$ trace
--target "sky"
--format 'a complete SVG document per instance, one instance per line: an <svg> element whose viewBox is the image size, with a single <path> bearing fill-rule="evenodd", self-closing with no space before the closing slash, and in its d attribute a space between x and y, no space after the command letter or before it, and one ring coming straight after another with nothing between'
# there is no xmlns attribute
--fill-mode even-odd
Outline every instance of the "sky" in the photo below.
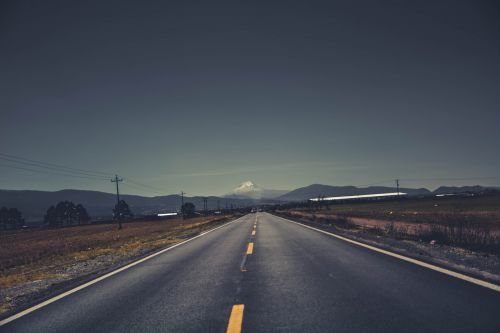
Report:
<svg viewBox="0 0 500 333"><path fill-rule="evenodd" d="M500 185L500 6L492 1L168 1L1 1L0 11L0 153L95 172L104 177L79 178L27 170L40 168L0 158L0 188L52 190L75 188L113 192L108 175L116 174L136 183L123 182L122 192L145 195L170 194L184 191L191 195L219 195L229 192L245 179L269 189L292 189L314 183L334 185L392 184L395 178L402 179L401 186L434 188L440 185Z"/></svg>

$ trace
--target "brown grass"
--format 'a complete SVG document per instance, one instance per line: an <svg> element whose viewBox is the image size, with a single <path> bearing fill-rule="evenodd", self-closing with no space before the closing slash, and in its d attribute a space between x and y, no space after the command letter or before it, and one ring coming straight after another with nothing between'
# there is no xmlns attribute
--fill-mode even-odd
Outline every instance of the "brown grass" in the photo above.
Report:
<svg viewBox="0 0 500 333"><path fill-rule="evenodd" d="M20 284L32 281L40 280L66 276L63 274L52 273L40 271L32 272L21 274L13 274L2 276L0 276L0 286L7 287Z"/></svg>
<svg viewBox="0 0 500 333"><path fill-rule="evenodd" d="M397 221L386 219L352 216L345 213L335 213L331 211L308 210L303 209L299 210L276 211L277 213L293 218L297 218L343 229L360 229L374 234L390 236L395 238L422 241L434 241L438 243L476 250L485 251L496 254L500 254L500 230L497 224L492 221L482 223L466 214L458 213L446 213L426 214L426 218L421 221Z"/></svg>
<svg viewBox="0 0 500 333"><path fill-rule="evenodd" d="M125 255L144 248L154 249L167 246L197 233L206 228L228 219L227 215L216 217L202 217L184 220L176 219L160 221L139 222L125 223L123 229L118 230L116 225L90 225L59 229L31 230L25 230L12 233L0 234L0 287L4 288L30 281L55 277L54 267L67 265L75 262L88 260L105 254L118 254Z"/></svg>

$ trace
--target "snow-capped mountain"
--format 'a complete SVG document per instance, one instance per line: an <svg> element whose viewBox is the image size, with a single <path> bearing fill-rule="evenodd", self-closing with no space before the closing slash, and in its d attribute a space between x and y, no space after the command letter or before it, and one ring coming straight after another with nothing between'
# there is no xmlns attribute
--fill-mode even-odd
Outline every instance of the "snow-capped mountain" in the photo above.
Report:
<svg viewBox="0 0 500 333"><path fill-rule="evenodd" d="M262 192L262 188L261 188L255 184L251 181L247 180L249 181L242 182L237 188L236 187L233 191L234 194L242 194L256 192Z"/></svg>
<svg viewBox="0 0 500 333"><path fill-rule="evenodd" d="M243 182L230 193L226 197L240 198L263 199L261 198L272 199L289 192L284 190L272 190L266 189L261 187L249 180Z"/></svg>

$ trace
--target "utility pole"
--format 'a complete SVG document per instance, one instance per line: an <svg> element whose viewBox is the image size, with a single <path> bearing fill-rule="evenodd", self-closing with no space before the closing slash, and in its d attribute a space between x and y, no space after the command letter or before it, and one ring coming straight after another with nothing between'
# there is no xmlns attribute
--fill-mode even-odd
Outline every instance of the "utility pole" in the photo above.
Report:
<svg viewBox="0 0 500 333"><path fill-rule="evenodd" d="M399 185L399 179L396 179L395 181L396 183L397 193L398 198L400 194Z"/></svg>
<svg viewBox="0 0 500 333"><path fill-rule="evenodd" d="M121 182L124 180L121 178L119 178L116 174L114 179L111 179L111 183L112 182L116 183L116 192L117 202L116 211L119 228L120 229L122 229L121 217L120 206L119 187L119 182Z"/></svg>
<svg viewBox="0 0 500 333"><path fill-rule="evenodd" d="M207 215L207 198L205 197L203 198L204 206L204 214Z"/></svg>
<svg viewBox="0 0 500 333"><path fill-rule="evenodd" d="M182 219L186 218L185 217L184 212L184 196L185 192L181 191L181 211Z"/></svg>

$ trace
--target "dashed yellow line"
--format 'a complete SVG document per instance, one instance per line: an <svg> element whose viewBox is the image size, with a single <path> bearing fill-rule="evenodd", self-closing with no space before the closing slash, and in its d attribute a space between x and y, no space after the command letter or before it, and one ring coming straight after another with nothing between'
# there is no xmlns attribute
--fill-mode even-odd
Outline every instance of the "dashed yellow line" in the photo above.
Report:
<svg viewBox="0 0 500 333"><path fill-rule="evenodd" d="M246 254L248 255L253 253L254 243L252 242L251 241L248 245Z"/></svg>
<svg viewBox="0 0 500 333"><path fill-rule="evenodd" d="M244 304L235 304L237 305L233 305L226 332L229 333L240 333L241 331L243 319L244 308Z"/></svg>

